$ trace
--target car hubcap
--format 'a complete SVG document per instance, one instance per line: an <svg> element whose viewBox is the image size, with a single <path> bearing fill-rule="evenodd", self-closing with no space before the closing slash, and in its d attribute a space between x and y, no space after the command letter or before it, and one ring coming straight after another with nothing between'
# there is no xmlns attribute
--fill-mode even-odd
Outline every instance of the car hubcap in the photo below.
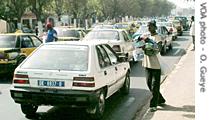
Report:
<svg viewBox="0 0 210 120"><path fill-rule="evenodd" d="M102 92L99 98L99 111L102 113L104 110L104 106L105 102L104 95Z"/></svg>

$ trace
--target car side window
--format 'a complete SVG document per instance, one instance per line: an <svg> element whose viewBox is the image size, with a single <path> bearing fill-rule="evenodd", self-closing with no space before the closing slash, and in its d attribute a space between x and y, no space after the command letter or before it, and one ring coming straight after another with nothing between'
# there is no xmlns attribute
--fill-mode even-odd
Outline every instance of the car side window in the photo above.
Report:
<svg viewBox="0 0 210 120"><path fill-rule="evenodd" d="M129 39L126 33L123 31L122 33L125 41L129 41Z"/></svg>
<svg viewBox="0 0 210 120"><path fill-rule="evenodd" d="M110 46L106 45L103 45L103 46L107 53L109 57L112 64L114 63L115 65L117 62L117 57L113 51L112 51Z"/></svg>
<svg viewBox="0 0 210 120"><path fill-rule="evenodd" d="M29 48L34 47L34 46L31 39L30 40L29 36L22 36L21 45L22 48Z"/></svg>
<svg viewBox="0 0 210 120"><path fill-rule="evenodd" d="M98 56L99 64L101 68L106 67L111 65L111 62L106 52L103 47L99 46L96 46L96 48Z"/></svg>
<svg viewBox="0 0 210 120"><path fill-rule="evenodd" d="M168 31L166 27L164 27L163 26L164 34L168 34Z"/></svg>
<svg viewBox="0 0 210 120"><path fill-rule="evenodd" d="M33 42L35 47L37 47L41 45L42 44L41 39L40 41L37 37L33 36L30 36Z"/></svg>

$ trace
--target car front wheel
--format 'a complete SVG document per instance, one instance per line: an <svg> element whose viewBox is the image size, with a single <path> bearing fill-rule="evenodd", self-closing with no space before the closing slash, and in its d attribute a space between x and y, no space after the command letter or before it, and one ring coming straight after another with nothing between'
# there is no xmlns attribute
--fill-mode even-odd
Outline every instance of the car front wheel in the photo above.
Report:
<svg viewBox="0 0 210 120"><path fill-rule="evenodd" d="M39 107L34 105L28 104L21 104L21 108L22 112L26 115L31 115L35 114L38 108Z"/></svg>
<svg viewBox="0 0 210 120"><path fill-rule="evenodd" d="M165 43L162 47L160 54L163 55L165 55L167 51L167 48Z"/></svg>
<svg viewBox="0 0 210 120"><path fill-rule="evenodd" d="M126 75L124 83L121 89L123 95L124 94L126 95L129 94L130 88L130 78L129 71Z"/></svg>

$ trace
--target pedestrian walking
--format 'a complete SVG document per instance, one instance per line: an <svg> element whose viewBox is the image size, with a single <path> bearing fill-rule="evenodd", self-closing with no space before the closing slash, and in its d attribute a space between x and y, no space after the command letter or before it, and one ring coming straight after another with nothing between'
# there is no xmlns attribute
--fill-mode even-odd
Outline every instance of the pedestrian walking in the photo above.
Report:
<svg viewBox="0 0 210 120"><path fill-rule="evenodd" d="M195 48L195 27L194 16L191 16L191 20L190 29L190 35L192 36L193 46L194 44L193 51Z"/></svg>
<svg viewBox="0 0 210 120"><path fill-rule="evenodd" d="M155 21L150 21L148 24L148 29L151 35L150 38L152 40L156 43L158 47L154 48L153 47L153 51L149 50L147 50L147 43L145 46L143 49L144 49L144 57L143 62L142 64L144 68L145 66L146 76L147 85L149 89L152 93L153 96L150 102L150 111L153 112L157 110L157 106L165 103L165 100L160 92L160 88L161 72L160 62L159 61L158 56L160 53L161 45L162 43L161 38L156 32L157 26Z"/></svg>
<svg viewBox="0 0 210 120"><path fill-rule="evenodd" d="M46 27L47 29L47 38L45 42L47 43L48 42L53 42L57 41L57 33L55 29L54 31L52 24L51 23L47 23Z"/></svg>

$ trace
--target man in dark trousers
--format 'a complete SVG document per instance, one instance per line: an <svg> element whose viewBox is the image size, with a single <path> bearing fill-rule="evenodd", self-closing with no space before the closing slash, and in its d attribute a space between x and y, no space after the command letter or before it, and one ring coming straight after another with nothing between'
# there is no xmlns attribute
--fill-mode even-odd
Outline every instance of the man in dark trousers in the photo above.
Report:
<svg viewBox="0 0 210 120"><path fill-rule="evenodd" d="M163 97L160 92L160 88L161 72L160 63L158 59L159 52L156 52L156 54L150 55L146 54L146 48L144 48L145 54L142 65L145 67L146 75L147 84L149 89L152 93L153 96L150 102L150 111L153 112L157 110L157 106L159 105L163 105L165 103L165 99ZM161 38L156 32L157 26L155 21L150 21L148 24L148 29L150 33L151 34L150 39L154 40L158 45L159 46L161 46L162 43ZM159 47L158 51L160 51L161 47Z"/></svg>

